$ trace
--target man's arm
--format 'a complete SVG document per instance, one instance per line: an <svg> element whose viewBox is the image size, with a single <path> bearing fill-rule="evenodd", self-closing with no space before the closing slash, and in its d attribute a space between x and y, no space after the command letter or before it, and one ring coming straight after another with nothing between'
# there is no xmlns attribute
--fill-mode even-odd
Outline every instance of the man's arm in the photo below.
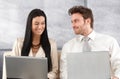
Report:
<svg viewBox="0 0 120 79"><path fill-rule="evenodd" d="M110 58L111 64L113 75L114 76L110 79L120 79L120 48L117 41L114 39L113 40L111 43L110 49L110 53L111 57Z"/></svg>
<svg viewBox="0 0 120 79"><path fill-rule="evenodd" d="M66 51L65 46L63 46L60 59L60 79L67 79L67 64L66 55Z"/></svg>

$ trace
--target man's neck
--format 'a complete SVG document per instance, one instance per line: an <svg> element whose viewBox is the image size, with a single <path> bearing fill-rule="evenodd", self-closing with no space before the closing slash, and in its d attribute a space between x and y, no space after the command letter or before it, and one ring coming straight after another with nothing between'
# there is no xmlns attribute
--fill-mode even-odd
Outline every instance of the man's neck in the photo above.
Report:
<svg viewBox="0 0 120 79"><path fill-rule="evenodd" d="M88 36L93 30L94 29L90 29L86 31L83 35L84 36Z"/></svg>

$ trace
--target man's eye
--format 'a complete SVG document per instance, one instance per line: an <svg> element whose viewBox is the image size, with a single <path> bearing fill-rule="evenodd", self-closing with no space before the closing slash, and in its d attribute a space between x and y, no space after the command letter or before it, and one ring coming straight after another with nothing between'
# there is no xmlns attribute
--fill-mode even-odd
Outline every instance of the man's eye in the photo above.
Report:
<svg viewBox="0 0 120 79"><path fill-rule="evenodd" d="M78 22L78 20L75 20L75 22Z"/></svg>
<svg viewBox="0 0 120 79"><path fill-rule="evenodd" d="M46 23L41 23L43 25Z"/></svg>

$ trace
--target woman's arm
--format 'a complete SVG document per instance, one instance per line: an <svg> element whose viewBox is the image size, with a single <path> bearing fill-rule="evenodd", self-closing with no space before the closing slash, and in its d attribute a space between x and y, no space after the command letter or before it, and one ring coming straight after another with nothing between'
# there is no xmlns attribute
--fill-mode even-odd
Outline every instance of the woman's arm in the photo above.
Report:
<svg viewBox="0 0 120 79"><path fill-rule="evenodd" d="M52 71L48 73L48 78L51 79L57 79L58 75L58 55L56 42L54 40L50 40L51 48L51 53L52 67Z"/></svg>

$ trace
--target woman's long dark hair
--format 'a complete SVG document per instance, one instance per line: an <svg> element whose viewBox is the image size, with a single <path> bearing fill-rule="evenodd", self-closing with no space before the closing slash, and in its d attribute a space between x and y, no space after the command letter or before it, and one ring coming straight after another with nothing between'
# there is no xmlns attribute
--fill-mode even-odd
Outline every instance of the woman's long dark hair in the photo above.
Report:
<svg viewBox="0 0 120 79"><path fill-rule="evenodd" d="M45 14L42 10L38 9L35 9L31 11L27 19L27 23L26 28L25 36L22 49L21 54L21 56L28 56L30 51L30 49L32 46L32 40L33 42L32 38L33 40L32 35L33 37L32 32L32 22L33 18L37 17L38 16L43 16L45 19L45 29L41 36L40 43L45 53L46 58L47 56L48 62L48 72L51 71L52 67L51 56L51 48L50 43L48 38L47 29L47 18Z"/></svg>

